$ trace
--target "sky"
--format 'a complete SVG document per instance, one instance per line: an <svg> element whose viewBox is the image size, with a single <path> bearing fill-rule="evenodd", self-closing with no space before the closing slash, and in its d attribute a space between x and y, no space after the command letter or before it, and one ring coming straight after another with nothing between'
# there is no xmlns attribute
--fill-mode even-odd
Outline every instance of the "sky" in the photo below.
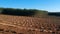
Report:
<svg viewBox="0 0 60 34"><path fill-rule="evenodd" d="M1 7L6 8L21 8L24 9L22 8L30 9L34 9L45 10L49 12L60 12L60 0L0 0L0 9Z"/></svg>

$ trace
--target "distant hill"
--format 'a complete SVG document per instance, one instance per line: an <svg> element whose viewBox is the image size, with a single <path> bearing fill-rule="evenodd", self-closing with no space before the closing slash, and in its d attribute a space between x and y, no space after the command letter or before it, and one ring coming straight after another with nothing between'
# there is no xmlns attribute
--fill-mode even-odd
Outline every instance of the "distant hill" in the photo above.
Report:
<svg viewBox="0 0 60 34"><path fill-rule="evenodd" d="M22 16L34 16L39 17L44 15L44 17L47 13L47 11L34 9L19 9L7 8L0 8L0 13L2 14L11 15Z"/></svg>
<svg viewBox="0 0 60 34"><path fill-rule="evenodd" d="M50 12L43 10L31 9L20 9L8 8L0 8L0 14L12 15L21 16L32 16L39 17L43 17L41 16L46 17L47 15L50 16L60 16L60 12Z"/></svg>
<svg viewBox="0 0 60 34"><path fill-rule="evenodd" d="M60 12L48 12L48 15L51 16L60 16Z"/></svg>

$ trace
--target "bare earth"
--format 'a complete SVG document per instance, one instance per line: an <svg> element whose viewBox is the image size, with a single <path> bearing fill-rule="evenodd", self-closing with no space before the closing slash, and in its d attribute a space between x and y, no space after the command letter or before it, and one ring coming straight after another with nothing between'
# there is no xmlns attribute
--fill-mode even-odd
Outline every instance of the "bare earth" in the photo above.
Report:
<svg viewBox="0 0 60 34"><path fill-rule="evenodd" d="M41 18L43 17L39 18L33 17L19 16L15 16L5 15L0 15L0 34L60 34L60 26L59 21L60 23L59 18L60 20L59 16L58 18L56 17L51 17Z"/></svg>

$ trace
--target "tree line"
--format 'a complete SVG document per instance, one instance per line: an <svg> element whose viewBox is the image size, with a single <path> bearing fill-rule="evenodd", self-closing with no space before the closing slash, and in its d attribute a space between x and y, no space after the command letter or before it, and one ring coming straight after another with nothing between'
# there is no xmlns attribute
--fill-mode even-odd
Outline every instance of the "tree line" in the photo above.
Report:
<svg viewBox="0 0 60 34"><path fill-rule="evenodd" d="M60 12L49 12L48 15L53 16L60 16Z"/></svg>
<svg viewBox="0 0 60 34"><path fill-rule="evenodd" d="M0 8L0 13L2 14L13 15L24 16L32 16L38 13L40 14L41 12L41 14L45 12L46 12L46 11L34 9L19 9L7 8Z"/></svg>

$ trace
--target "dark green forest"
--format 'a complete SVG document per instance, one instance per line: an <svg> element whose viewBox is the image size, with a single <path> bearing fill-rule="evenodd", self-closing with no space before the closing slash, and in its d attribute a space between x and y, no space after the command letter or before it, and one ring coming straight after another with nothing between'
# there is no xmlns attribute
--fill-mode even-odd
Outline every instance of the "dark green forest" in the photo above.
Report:
<svg viewBox="0 0 60 34"><path fill-rule="evenodd" d="M47 11L34 9L19 9L7 8L0 8L0 14L12 15L24 16L28 16L39 15L47 14Z"/></svg>
<svg viewBox="0 0 60 34"><path fill-rule="evenodd" d="M51 16L60 16L60 12L48 12L48 15Z"/></svg>
<svg viewBox="0 0 60 34"><path fill-rule="evenodd" d="M50 12L43 10L31 9L20 9L8 8L0 8L0 14L12 15L21 16L37 16L35 15L40 16L44 15L55 16L60 16L60 12Z"/></svg>

